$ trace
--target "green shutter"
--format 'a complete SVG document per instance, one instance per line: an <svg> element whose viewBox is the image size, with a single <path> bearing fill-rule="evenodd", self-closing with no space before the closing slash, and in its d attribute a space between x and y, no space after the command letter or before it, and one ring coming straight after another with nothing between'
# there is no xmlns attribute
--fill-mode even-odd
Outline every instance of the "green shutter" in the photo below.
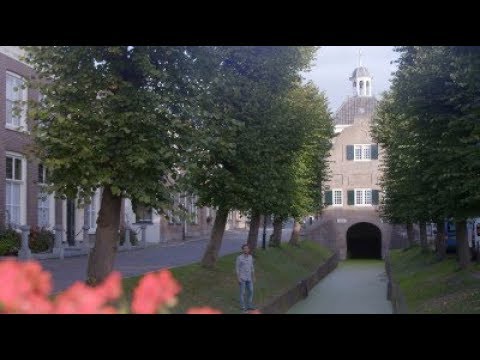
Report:
<svg viewBox="0 0 480 360"><path fill-rule="evenodd" d="M377 160L378 158L378 144L372 144L371 147L371 159L373 160Z"/></svg>
<svg viewBox="0 0 480 360"><path fill-rule="evenodd" d="M354 160L354 146L352 145L347 145L346 148L346 159L349 160Z"/></svg>
<svg viewBox="0 0 480 360"><path fill-rule="evenodd" d="M325 205L331 205L333 204L332 197L332 191L325 191Z"/></svg>
<svg viewBox="0 0 480 360"><path fill-rule="evenodd" d="M378 205L379 203L379 190L372 190L372 205Z"/></svg>
<svg viewBox="0 0 480 360"><path fill-rule="evenodd" d="M355 195L354 190L348 190L347 193L347 204L350 205L355 205Z"/></svg>

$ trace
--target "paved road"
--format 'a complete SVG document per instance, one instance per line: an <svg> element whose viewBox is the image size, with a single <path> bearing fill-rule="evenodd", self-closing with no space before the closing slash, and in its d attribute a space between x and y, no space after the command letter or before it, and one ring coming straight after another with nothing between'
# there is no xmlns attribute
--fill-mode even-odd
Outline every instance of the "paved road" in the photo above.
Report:
<svg viewBox="0 0 480 360"><path fill-rule="evenodd" d="M190 241L182 244L167 246L150 246L145 249L123 252L118 253L116 259L114 268L122 273L123 277L129 277L160 269L166 267L173 267L192 263L200 261L206 247L208 239ZM54 292L60 291L68 287L77 280L84 281L86 276L87 260L86 256L76 257L66 258L62 260L56 259L41 260L42 266L53 274ZM229 254L235 252L240 252L241 245L246 242L248 231L229 230L225 232L220 253L222 255ZM288 241L292 230L285 229L282 233L282 241ZM259 238L259 246L261 246L262 238L262 231L260 231ZM267 229L267 243L268 237L271 233L273 229Z"/></svg>
<svg viewBox="0 0 480 360"><path fill-rule="evenodd" d="M338 264L338 268L328 275L318 284L312 289L307 298L294 305L287 313L292 314L392 314L392 306L390 301L386 300L387 290L387 280L384 263L383 261L367 260L348 260Z"/></svg>

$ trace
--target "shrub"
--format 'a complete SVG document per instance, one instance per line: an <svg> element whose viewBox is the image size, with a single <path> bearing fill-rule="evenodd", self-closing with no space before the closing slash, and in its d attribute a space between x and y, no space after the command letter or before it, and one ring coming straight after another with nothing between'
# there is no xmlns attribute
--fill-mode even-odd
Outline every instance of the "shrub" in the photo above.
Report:
<svg viewBox="0 0 480 360"><path fill-rule="evenodd" d="M32 227L30 231L29 238L29 244L30 250L34 253L48 252L52 250L54 245L54 236L53 232L47 229L38 227Z"/></svg>
<svg viewBox="0 0 480 360"><path fill-rule="evenodd" d="M11 228L0 229L0 256L17 256L19 250L21 246L21 234Z"/></svg>
<svg viewBox="0 0 480 360"><path fill-rule="evenodd" d="M137 246L139 242L137 234L134 230L131 230L130 233L130 242L132 245L133 246ZM120 231L119 238L120 245L123 246L123 245L125 241L125 229L121 229Z"/></svg>

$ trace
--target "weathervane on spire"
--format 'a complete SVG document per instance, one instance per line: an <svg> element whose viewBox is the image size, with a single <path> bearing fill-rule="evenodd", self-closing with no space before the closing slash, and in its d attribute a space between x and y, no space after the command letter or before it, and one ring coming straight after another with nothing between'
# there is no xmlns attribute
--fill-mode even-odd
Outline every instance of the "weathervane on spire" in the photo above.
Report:
<svg viewBox="0 0 480 360"><path fill-rule="evenodd" d="M361 67L362 65L362 58L361 60L362 56L362 52L360 47L359 50L359 56L358 63L358 67Z"/></svg>

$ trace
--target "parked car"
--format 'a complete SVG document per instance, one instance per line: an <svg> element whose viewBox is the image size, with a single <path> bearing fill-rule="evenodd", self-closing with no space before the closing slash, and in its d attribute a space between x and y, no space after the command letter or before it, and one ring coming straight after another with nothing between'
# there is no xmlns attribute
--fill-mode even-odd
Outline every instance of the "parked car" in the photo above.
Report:
<svg viewBox="0 0 480 360"><path fill-rule="evenodd" d="M479 248L480 242L480 218L474 218L467 220L467 229L466 229L469 246L473 254L477 253ZM446 249L447 253L455 253L457 244L456 239L456 229L455 222L450 220L445 222L445 231Z"/></svg>

